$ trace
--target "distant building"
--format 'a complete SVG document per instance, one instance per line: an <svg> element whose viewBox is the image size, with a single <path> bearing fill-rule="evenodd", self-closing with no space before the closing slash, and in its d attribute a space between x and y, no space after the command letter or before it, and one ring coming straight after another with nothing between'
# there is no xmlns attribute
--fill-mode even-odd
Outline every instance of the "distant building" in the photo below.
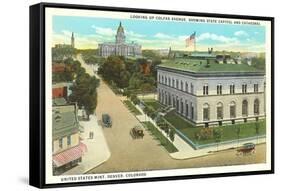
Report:
<svg viewBox="0 0 281 191"><path fill-rule="evenodd" d="M125 39L126 39L125 33L121 23L120 21L120 24L117 30L117 33L115 37L115 42L103 43L98 45L99 53L99 55L103 57L107 57L112 55L125 56L138 56L142 54L141 47L141 45L137 45L139 44L133 42L129 43L126 43Z"/></svg>
<svg viewBox="0 0 281 191"><path fill-rule="evenodd" d="M158 49L157 51L160 56L169 56L171 50L171 46L170 48Z"/></svg>
<svg viewBox="0 0 281 191"><path fill-rule="evenodd" d="M74 34L72 31L71 40L70 44L64 44L66 43L60 44L55 44L55 48L75 48L75 39Z"/></svg>
<svg viewBox="0 0 281 191"><path fill-rule="evenodd" d="M80 136L79 123L77 117L77 109L75 104L71 105L67 105L53 106L52 123L52 137L53 169L53 174L56 175L62 174L62 173L76 165L82 161L83 154L87 151L87 146L81 142Z"/></svg>
<svg viewBox="0 0 281 191"><path fill-rule="evenodd" d="M244 123L248 121L261 119L265 117L265 72L257 69L247 64L231 64L230 57L226 57L213 55L209 55L205 53L196 53L188 57L176 58L168 60L157 67L157 80L158 98L161 103L173 107L177 113L194 125L207 127L212 126L216 126L225 124Z"/></svg>
<svg viewBox="0 0 281 191"><path fill-rule="evenodd" d="M70 88L72 85L72 83L62 82L60 83L56 83L52 85L52 96L53 100L55 98L63 98L67 99L68 97L72 92L70 89Z"/></svg>
<svg viewBox="0 0 281 191"><path fill-rule="evenodd" d="M72 31L71 42L71 47L74 48L75 48L75 42L74 33Z"/></svg>
<svg viewBox="0 0 281 191"><path fill-rule="evenodd" d="M52 66L52 72L55 73L61 73L66 71L67 69L67 68L66 64L62 63L53 63Z"/></svg>

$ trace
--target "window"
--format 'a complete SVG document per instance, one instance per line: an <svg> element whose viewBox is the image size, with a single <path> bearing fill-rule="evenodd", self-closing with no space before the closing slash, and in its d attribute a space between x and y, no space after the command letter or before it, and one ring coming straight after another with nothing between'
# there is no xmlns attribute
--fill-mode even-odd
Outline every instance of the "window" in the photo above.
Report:
<svg viewBox="0 0 281 191"><path fill-rule="evenodd" d="M168 105L171 105L171 94L169 92L168 97Z"/></svg>
<svg viewBox="0 0 281 191"><path fill-rule="evenodd" d="M59 148L63 148L63 139L61 137L59 140Z"/></svg>
<svg viewBox="0 0 281 191"><path fill-rule="evenodd" d="M189 112L189 106L186 102L186 113L185 111L186 118L188 118Z"/></svg>
<svg viewBox="0 0 281 191"><path fill-rule="evenodd" d="M254 104L254 114L257 115L259 114L259 100L257 99L255 99Z"/></svg>
<svg viewBox="0 0 281 191"><path fill-rule="evenodd" d="M162 83L164 83L164 77L162 76L161 84Z"/></svg>
<svg viewBox="0 0 281 191"><path fill-rule="evenodd" d="M254 92L257 93L258 91L258 84L254 84Z"/></svg>
<svg viewBox="0 0 281 191"><path fill-rule="evenodd" d="M220 101L217 105L217 119L223 119L223 105Z"/></svg>
<svg viewBox="0 0 281 191"><path fill-rule="evenodd" d="M210 108L209 110L209 106L206 102L203 106L203 119L204 121L208 121L209 119L209 115L210 111L209 113Z"/></svg>
<svg viewBox="0 0 281 191"><path fill-rule="evenodd" d="M217 85L217 95L222 95L222 85Z"/></svg>
<svg viewBox="0 0 281 191"><path fill-rule="evenodd" d="M242 92L243 94L247 93L247 84L243 84L242 87Z"/></svg>
<svg viewBox="0 0 281 191"><path fill-rule="evenodd" d="M181 89L183 92L183 82L181 80Z"/></svg>
<svg viewBox="0 0 281 191"><path fill-rule="evenodd" d="M185 87L186 85L185 90L187 93L188 91L188 84L187 81Z"/></svg>
<svg viewBox="0 0 281 191"><path fill-rule="evenodd" d="M230 94L235 94L235 85L233 84L231 85L230 86Z"/></svg>
<svg viewBox="0 0 281 191"><path fill-rule="evenodd" d="M165 85L167 85L167 77L165 77Z"/></svg>
<svg viewBox="0 0 281 191"><path fill-rule="evenodd" d="M177 97L176 104L176 109L178 113L179 111L179 101Z"/></svg>
<svg viewBox="0 0 281 191"><path fill-rule="evenodd" d="M172 79L172 87L175 87L175 81L176 80Z"/></svg>
<svg viewBox="0 0 281 191"><path fill-rule="evenodd" d="M172 79L168 78L168 86L172 85L171 84L171 80Z"/></svg>
<svg viewBox="0 0 281 191"><path fill-rule="evenodd" d="M242 114L243 116L247 116L248 114L248 104L247 100L244 100L242 103Z"/></svg>
<svg viewBox="0 0 281 191"><path fill-rule="evenodd" d="M181 99L181 108L179 109L181 109L180 113L183 114L185 113L183 113L184 111L184 103Z"/></svg>
<svg viewBox="0 0 281 191"><path fill-rule="evenodd" d="M236 116L236 106L235 102L231 102L230 105L230 118L235 118Z"/></svg>
<svg viewBox="0 0 281 191"><path fill-rule="evenodd" d="M191 105L191 119L194 119L194 108L192 102Z"/></svg>
<svg viewBox="0 0 281 191"><path fill-rule="evenodd" d="M208 95L208 85L204 85L203 88L203 95Z"/></svg>
<svg viewBox="0 0 281 191"><path fill-rule="evenodd" d="M191 94L194 94L194 88L192 82L191 85Z"/></svg>
<svg viewBox="0 0 281 191"><path fill-rule="evenodd" d="M179 82L180 81L176 80L176 87L178 90L179 86Z"/></svg>
<svg viewBox="0 0 281 191"><path fill-rule="evenodd" d="M71 144L71 136L67 136L67 146L70 146Z"/></svg>

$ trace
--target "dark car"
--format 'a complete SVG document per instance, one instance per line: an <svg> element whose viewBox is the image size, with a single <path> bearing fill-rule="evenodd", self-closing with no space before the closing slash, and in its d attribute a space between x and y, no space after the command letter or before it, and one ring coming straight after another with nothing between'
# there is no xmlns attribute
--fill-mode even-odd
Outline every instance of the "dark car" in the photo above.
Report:
<svg viewBox="0 0 281 191"><path fill-rule="evenodd" d="M133 138L135 139L139 139L139 138L143 139L144 135L143 129L139 126L134 126L136 127L132 128L130 133Z"/></svg>
<svg viewBox="0 0 281 191"><path fill-rule="evenodd" d="M255 144L253 143L246 143L242 145L243 146L238 149L237 150L237 155L241 155L242 154L244 155L251 154L255 153Z"/></svg>
<svg viewBox="0 0 281 191"><path fill-rule="evenodd" d="M107 114L102 114L102 120L103 126L108 128L112 127L112 122L111 117Z"/></svg>

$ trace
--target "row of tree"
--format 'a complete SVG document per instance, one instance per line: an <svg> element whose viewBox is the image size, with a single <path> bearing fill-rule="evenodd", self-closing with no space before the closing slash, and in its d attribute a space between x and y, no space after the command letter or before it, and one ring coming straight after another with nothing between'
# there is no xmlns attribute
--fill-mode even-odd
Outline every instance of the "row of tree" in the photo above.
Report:
<svg viewBox="0 0 281 191"><path fill-rule="evenodd" d="M137 90L140 92L150 92L155 90L156 86L156 66L162 62L159 60L153 60L149 65L150 69L150 73L146 74L142 73L140 65L149 60L145 59L132 59L126 58L122 56L109 56L105 61L105 62L100 65L98 73L102 76L104 80L108 82L112 85L113 84L118 88L130 91L131 90ZM126 92L129 93L131 92Z"/></svg>
<svg viewBox="0 0 281 191"><path fill-rule="evenodd" d="M69 97L69 101L72 102L76 102L80 108L84 108L88 119L89 119L89 115L94 113L95 110L97 105L97 89L99 85L99 80L94 76L90 76L81 65L81 63L80 62L69 57L62 62L67 66L65 71L61 73L53 73L53 83L60 82L73 82L73 84L71 88L69 88L73 91Z"/></svg>

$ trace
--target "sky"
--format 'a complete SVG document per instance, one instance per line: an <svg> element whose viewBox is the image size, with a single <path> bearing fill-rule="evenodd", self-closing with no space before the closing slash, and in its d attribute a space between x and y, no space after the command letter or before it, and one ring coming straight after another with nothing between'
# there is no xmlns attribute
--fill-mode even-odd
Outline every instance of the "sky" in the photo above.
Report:
<svg viewBox="0 0 281 191"><path fill-rule="evenodd" d="M105 42L114 42L117 29L120 21L125 30L126 40L127 43L134 42L142 45L142 49L165 49L170 47L174 50L185 50L189 51L194 50L194 47L186 47L185 39L189 37L192 33L196 32L196 50L205 51L211 46L215 50L220 50L246 52L265 52L265 27L256 25L214 24L166 21L144 20L121 19L69 16L53 16L53 45L58 44L70 44L71 33L73 32L75 37L75 47L79 49L97 48L97 44Z"/></svg>

